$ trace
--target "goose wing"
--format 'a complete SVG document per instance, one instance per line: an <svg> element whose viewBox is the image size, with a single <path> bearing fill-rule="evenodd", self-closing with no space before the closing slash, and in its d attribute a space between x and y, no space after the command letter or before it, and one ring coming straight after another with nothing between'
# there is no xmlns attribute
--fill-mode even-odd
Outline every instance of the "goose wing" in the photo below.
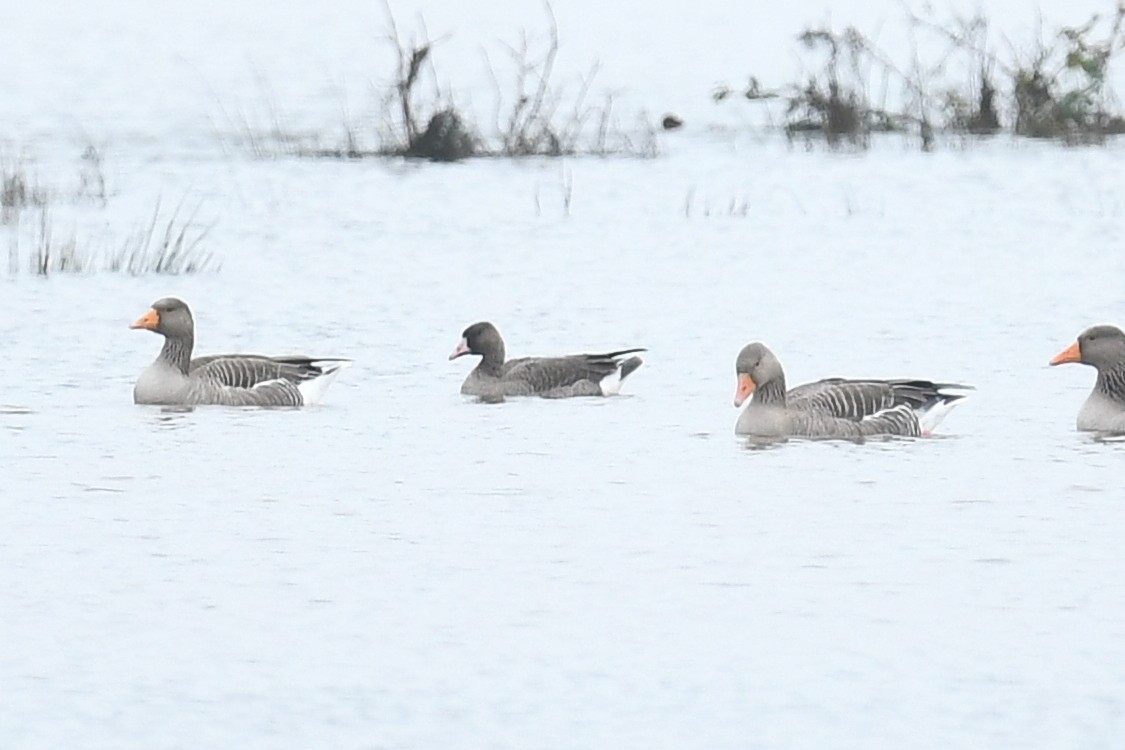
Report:
<svg viewBox="0 0 1125 750"><path fill-rule="evenodd" d="M222 386L240 388L251 388L272 381L279 380L297 384L323 376L335 364L348 361L336 359L314 359L302 356L273 357L249 354L225 354L206 356L192 359L188 375Z"/></svg>
<svg viewBox="0 0 1125 750"><path fill-rule="evenodd" d="M888 380L831 378L795 387L786 394L787 404L793 409L818 412L844 419L861 420L899 406L905 406L915 410L925 409L937 402L951 402L963 397L959 390L971 390L970 386L919 380L902 379Z"/></svg>
<svg viewBox="0 0 1125 750"><path fill-rule="evenodd" d="M598 395L602 393L601 382L618 371L624 365L632 364L630 371L640 364L639 359L634 365L625 357L645 349L628 349L604 354L583 354L558 357L531 357L515 359L505 363L502 375L503 381L523 383L529 393L544 395Z"/></svg>

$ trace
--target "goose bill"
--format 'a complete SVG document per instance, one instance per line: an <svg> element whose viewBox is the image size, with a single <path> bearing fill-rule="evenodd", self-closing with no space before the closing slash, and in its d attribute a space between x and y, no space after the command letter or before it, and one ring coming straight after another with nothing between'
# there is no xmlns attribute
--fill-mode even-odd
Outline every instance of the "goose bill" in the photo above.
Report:
<svg viewBox="0 0 1125 750"><path fill-rule="evenodd" d="M463 337L462 339L449 356L448 359L452 360L464 355L472 353L466 341Z"/></svg>
<svg viewBox="0 0 1125 750"><path fill-rule="evenodd" d="M1076 342L1061 352L1052 359L1049 364L1053 366L1065 363L1081 361L1081 355L1078 342Z"/></svg>
<svg viewBox="0 0 1125 750"><path fill-rule="evenodd" d="M159 313L154 309L150 309L147 313L131 324L130 329L139 329L156 330L159 326L160 322Z"/></svg>
<svg viewBox="0 0 1125 750"><path fill-rule="evenodd" d="M756 383L750 375L746 374L739 374L738 379L738 383L734 400L734 405L739 408L756 389Z"/></svg>

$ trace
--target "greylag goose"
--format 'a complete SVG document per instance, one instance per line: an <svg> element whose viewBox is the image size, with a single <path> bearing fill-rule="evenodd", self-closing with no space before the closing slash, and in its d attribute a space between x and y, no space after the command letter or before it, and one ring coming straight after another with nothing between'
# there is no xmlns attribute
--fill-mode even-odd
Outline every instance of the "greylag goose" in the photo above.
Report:
<svg viewBox="0 0 1125 750"><path fill-rule="evenodd" d="M150 330L165 337L164 344L157 358L137 379L134 390L134 400L136 404L181 405L281 406L294 407L316 403L340 370L350 365L350 361L341 359L313 359L301 356L282 357L242 354L212 355L191 359L194 343L194 322L189 308L183 301L170 297L157 300L148 312L132 324L130 328Z"/></svg>
<svg viewBox="0 0 1125 750"><path fill-rule="evenodd" d="M736 426L736 434L771 438L800 437L833 438L860 438L877 435L917 436L930 434L951 408L968 394L959 391L971 390L970 386L936 383L924 380L854 380L835 378L816 381L787 390L782 366L773 353L761 343L752 343L742 349L736 360L737 387L734 403L737 408L750 398L750 403L741 413Z"/></svg>
<svg viewBox="0 0 1125 750"><path fill-rule="evenodd" d="M1093 389L1077 415L1077 430L1113 433L1125 433L1125 332L1115 326L1100 325L1089 328L1081 333L1076 342L1050 360L1052 366L1072 362L1090 365L1097 369L1097 378Z"/></svg>
<svg viewBox="0 0 1125 750"><path fill-rule="evenodd" d="M629 355L645 351L642 347L601 354L582 354L554 357L529 357L506 360L504 343L496 327L488 322L480 322L465 328L460 342L449 356L450 360L469 354L481 356L481 361L468 375L461 387L461 393L489 399L499 399L509 396L539 396L549 398L614 395L619 392L622 381L643 363L639 357Z"/></svg>

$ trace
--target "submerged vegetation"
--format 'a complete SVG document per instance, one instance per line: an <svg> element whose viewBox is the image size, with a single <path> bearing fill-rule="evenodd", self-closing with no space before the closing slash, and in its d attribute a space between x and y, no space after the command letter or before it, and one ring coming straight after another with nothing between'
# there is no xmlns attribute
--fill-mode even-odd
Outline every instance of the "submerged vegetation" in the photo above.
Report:
<svg viewBox="0 0 1125 750"><path fill-rule="evenodd" d="M224 112L224 116L241 145L259 157L287 155L333 158L399 157L451 162L472 157L572 156L577 155L655 157L657 128L639 113L635 128L623 129L615 119L613 95L607 93L599 104L591 103L591 91L599 69L597 63L569 87L556 81L556 61L559 50L559 32L552 8L546 3L547 32L536 37L523 31L517 44L502 43L504 64L494 65L488 52L483 53L495 101L490 127L482 127L470 113L459 107L452 92L441 90L433 53L443 40L431 40L423 25L418 39L405 42L389 4L384 2L388 31L385 41L393 48L396 62L392 78L384 87L374 122L361 127L345 114L342 134L327 146L325 133L296 133L288 130L269 96L270 127L264 132L251 126L244 115L235 120Z"/></svg>
<svg viewBox="0 0 1125 750"><path fill-rule="evenodd" d="M201 225L197 219L198 209L185 218L181 218L183 202L174 209L168 218L162 218L161 201L157 200L151 219L119 241L100 244L79 241L77 230L59 231L56 218L58 210L67 200L93 202L99 211L108 205L101 153L92 145L83 152L78 189L72 193L43 187L22 162L10 165L0 162L0 226L8 233L8 273L13 276L23 267L35 274L44 277L59 273L86 273L98 270L136 275L157 274L188 274L219 269L215 257L201 246L213 225Z"/></svg>
<svg viewBox="0 0 1125 750"><path fill-rule="evenodd" d="M1125 132L1125 119L1118 108L1120 104L1108 85L1108 70L1125 45L1125 0L1117 0L1111 15L1096 14L1080 25L1064 27L1022 49L1007 43L1005 52L997 52L987 17L980 14L941 21L928 14L906 13L913 54L907 63L896 63L888 53L853 26L840 31L827 27L808 27L797 36L808 72L803 79L772 90L752 76L744 87L718 86L712 94L716 103L738 98L758 103L785 102L780 127L790 139L823 139L831 146L867 147L871 133L888 131L914 134L924 149L931 149L938 134L987 135L1006 131L1021 137L1055 139L1068 143L1094 143Z"/></svg>

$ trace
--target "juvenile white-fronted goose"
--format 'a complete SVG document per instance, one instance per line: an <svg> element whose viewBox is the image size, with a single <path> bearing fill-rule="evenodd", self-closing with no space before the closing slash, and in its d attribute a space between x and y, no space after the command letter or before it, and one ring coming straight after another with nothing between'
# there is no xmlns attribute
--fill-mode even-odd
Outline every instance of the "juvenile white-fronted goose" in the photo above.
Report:
<svg viewBox="0 0 1125 750"><path fill-rule="evenodd" d="M1097 370L1097 378L1093 389L1077 415L1077 430L1113 433L1125 433L1125 332L1115 326L1100 325L1089 328L1081 333L1076 342L1050 360L1051 365L1075 362L1092 366Z"/></svg>
<svg viewBox="0 0 1125 750"><path fill-rule="evenodd" d="M182 300L168 297L156 301L148 312L132 324L130 328L151 330L165 337L164 345L155 361L138 377L134 390L134 403L162 405L300 406L316 403L340 370L351 364L345 359L313 359L301 356L276 357L248 354L212 355L191 359L194 343L194 322L189 308Z"/></svg>
<svg viewBox="0 0 1125 750"><path fill-rule="evenodd" d="M468 375L461 387L461 393L489 399L497 399L509 396L539 396L549 398L560 398L582 396L606 396L618 393L623 380L643 363L639 357L629 355L645 351L642 347L601 354L582 354L554 357L529 357L505 360L505 344L495 326L488 322L479 322L465 329L460 342L449 356L450 360L469 354L481 356L481 361Z"/></svg>
<svg viewBox="0 0 1125 750"><path fill-rule="evenodd" d="M799 437L830 438L858 438L877 435L921 436L930 434L951 408L967 395L970 386L936 383L924 380L856 380L833 378L802 385L787 391L783 368L773 353L761 343L752 343L742 349L736 360L737 388L734 403L737 408L750 398L750 403L741 413L736 426L736 434L770 438Z"/></svg>

